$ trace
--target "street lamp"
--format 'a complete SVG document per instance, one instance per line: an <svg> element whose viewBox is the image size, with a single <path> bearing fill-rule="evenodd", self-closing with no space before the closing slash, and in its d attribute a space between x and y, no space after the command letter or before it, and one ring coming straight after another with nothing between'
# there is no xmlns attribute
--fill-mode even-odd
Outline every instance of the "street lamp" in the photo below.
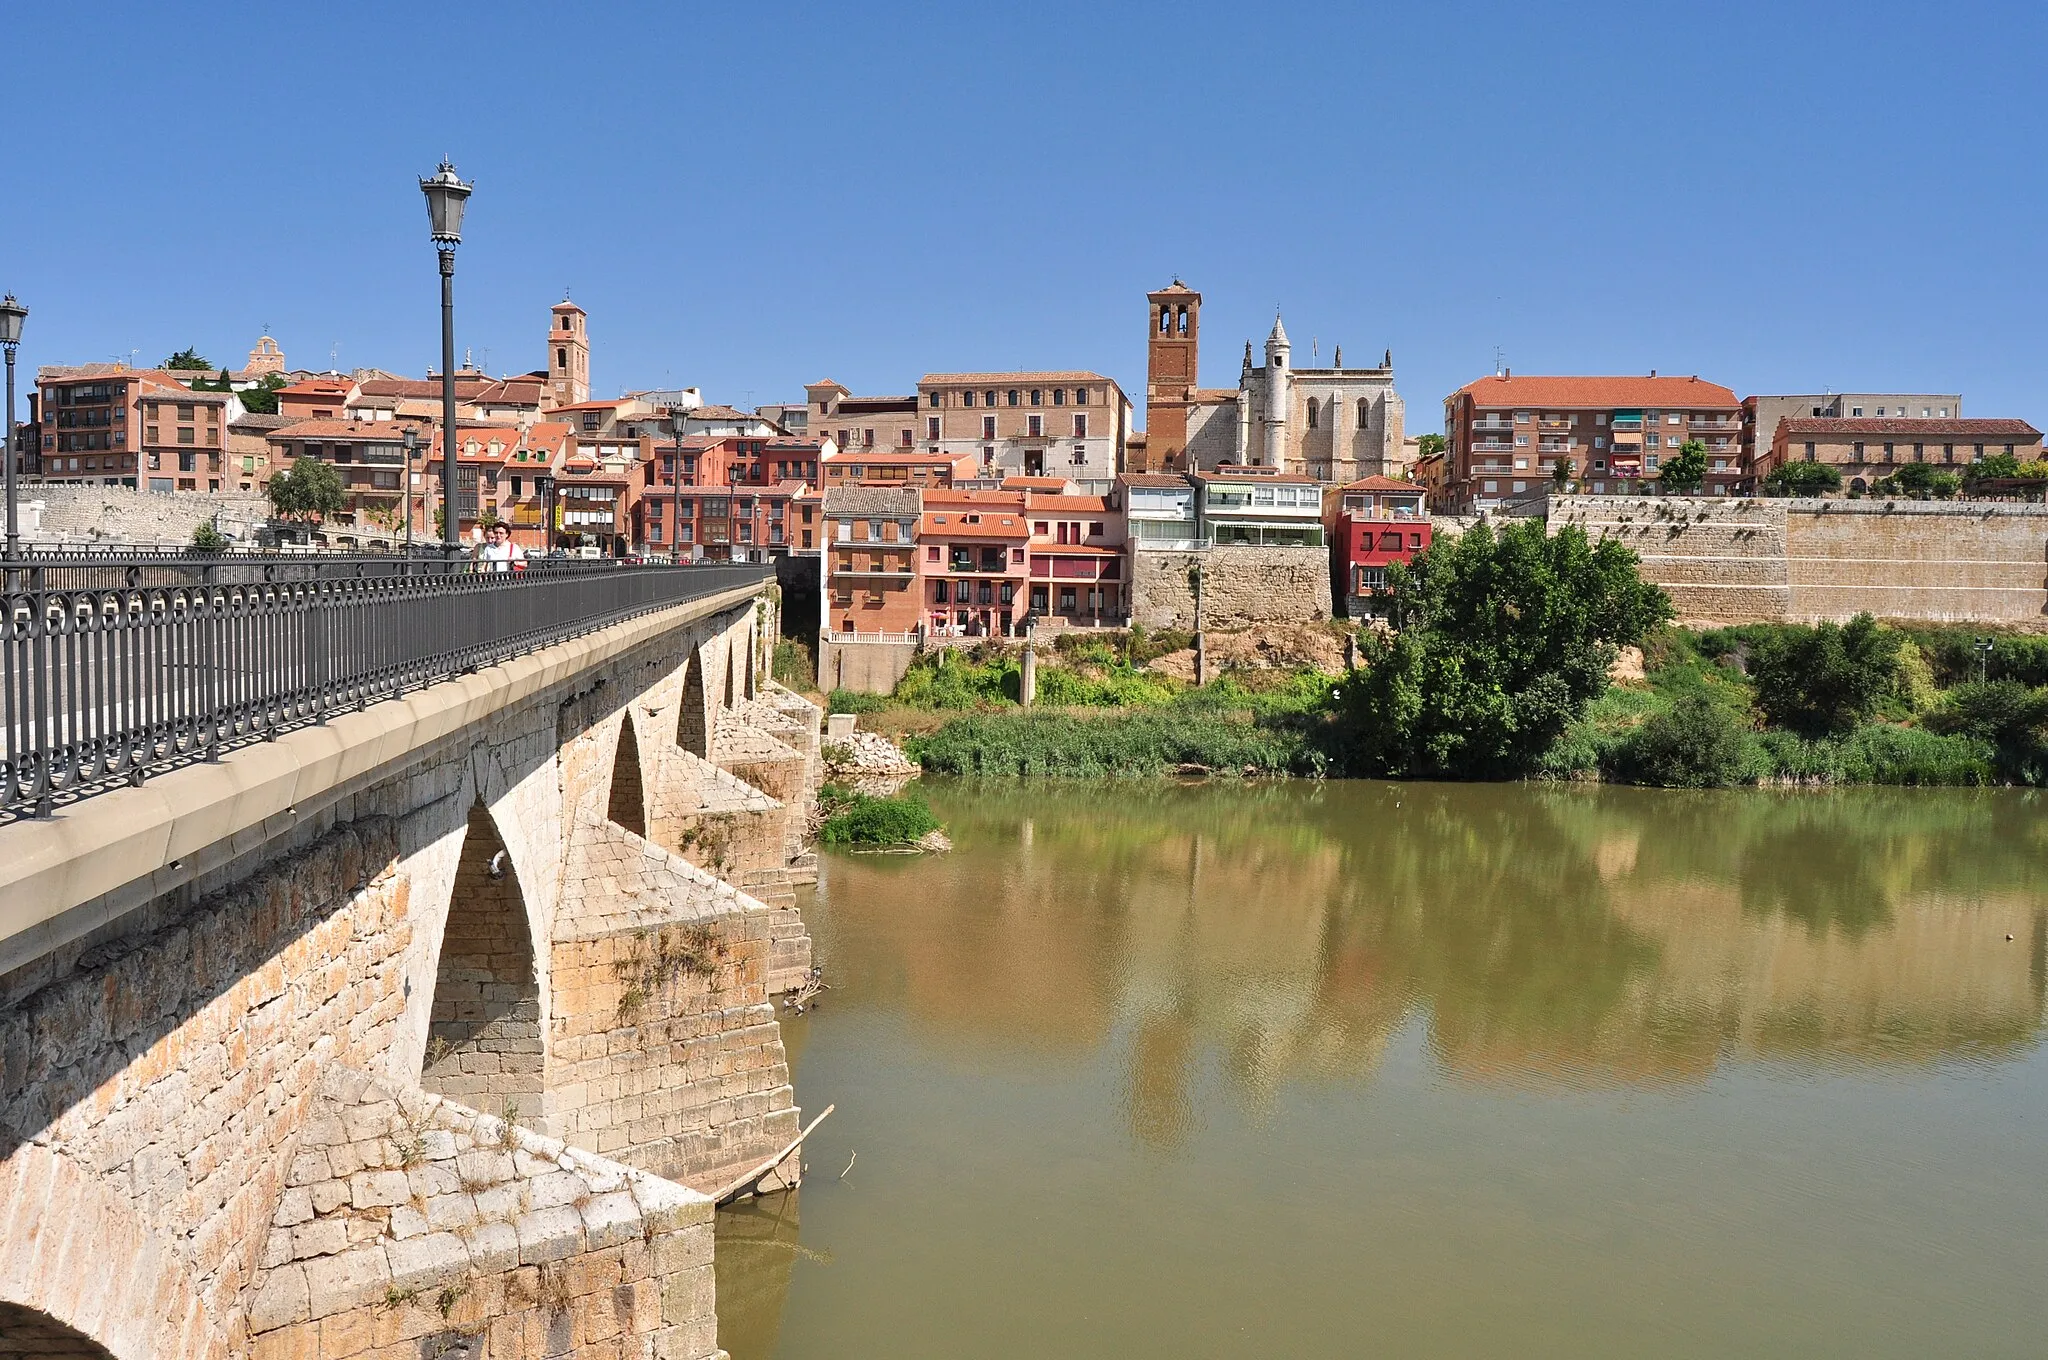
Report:
<svg viewBox="0 0 2048 1360"><path fill-rule="evenodd" d="M672 473L672 522L671 557L674 564L681 564L681 495L684 422L687 408L679 403L668 408L675 437L675 449Z"/></svg>
<svg viewBox="0 0 2048 1360"><path fill-rule="evenodd" d="M4 347L6 375L5 456L5 554L9 561L16 560L19 551L16 486L17 464L15 409L15 381L16 355L28 309L22 307L10 292L0 302L0 347Z"/></svg>
<svg viewBox="0 0 2048 1360"><path fill-rule="evenodd" d="M475 187L458 179L451 162L444 158L433 178L418 181L429 210L431 236L438 253L441 288L442 322L443 420L442 496L444 513L443 544L450 559L457 551L459 516L456 500L456 391L454 373L454 331L452 287L455 251L461 240L461 224L466 202Z"/></svg>
<svg viewBox="0 0 2048 1360"><path fill-rule="evenodd" d="M409 424L403 432L404 458L405 462L401 487L406 556L410 562L413 546L413 532L411 512L411 478L418 447L418 436L415 428Z"/></svg>

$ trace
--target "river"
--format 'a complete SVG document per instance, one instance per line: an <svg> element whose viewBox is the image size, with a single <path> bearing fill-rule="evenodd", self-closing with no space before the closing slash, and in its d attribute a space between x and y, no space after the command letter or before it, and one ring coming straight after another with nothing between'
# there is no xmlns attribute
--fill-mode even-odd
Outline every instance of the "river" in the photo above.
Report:
<svg viewBox="0 0 2048 1360"><path fill-rule="evenodd" d="M1175 784L929 783L957 850L934 858L829 855L805 911L833 988L816 1014L783 1022L805 1115L838 1105L807 1146L803 1189L719 1216L720 1342L739 1360L890 1357L1503 1356L1613 1357L2038 1356L2048 1349L2048 1061L2041 1040L2048 967L2048 798L2010 791L1727 792L1362 783Z"/></svg>

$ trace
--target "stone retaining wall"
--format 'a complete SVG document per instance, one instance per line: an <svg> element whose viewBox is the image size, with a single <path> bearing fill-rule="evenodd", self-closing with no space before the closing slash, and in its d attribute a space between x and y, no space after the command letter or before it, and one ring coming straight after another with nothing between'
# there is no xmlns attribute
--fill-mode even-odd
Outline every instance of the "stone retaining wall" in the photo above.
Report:
<svg viewBox="0 0 2048 1360"><path fill-rule="evenodd" d="M1131 622L1145 627L1191 629L1195 622L1194 595L1187 576L1196 564L1203 572L1202 616L1205 628L1228 631L1266 623L1310 622L1332 618L1330 559L1327 548L1230 545L1199 551L1140 551L1132 553Z"/></svg>

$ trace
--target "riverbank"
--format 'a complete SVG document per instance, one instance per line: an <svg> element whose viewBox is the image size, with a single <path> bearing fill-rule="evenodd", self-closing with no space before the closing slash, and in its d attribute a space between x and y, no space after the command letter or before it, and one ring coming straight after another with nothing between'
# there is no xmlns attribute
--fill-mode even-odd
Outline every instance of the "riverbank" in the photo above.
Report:
<svg viewBox="0 0 2048 1360"><path fill-rule="evenodd" d="M1765 785L2041 785L2048 777L2041 727L2048 707L2048 638L1933 626L1874 626L1851 639L1869 655L1839 655L1847 631L1762 625L1708 630L1663 626L1613 669L1610 685L1515 778L1678 787ZM1374 773L1359 766L1343 708L1344 678L1310 666L1231 668L1202 688L1150 669L1142 636L1135 648L1114 635L1040 662L1040 693L1079 695L1080 701L1023 707L1015 701L1016 657L996 647L977 658L950 653L919 662L893 697L831 695L834 710L859 712L863 727L896 739L927 773L957 775L1084 778L1178 775L1315 777Z"/></svg>

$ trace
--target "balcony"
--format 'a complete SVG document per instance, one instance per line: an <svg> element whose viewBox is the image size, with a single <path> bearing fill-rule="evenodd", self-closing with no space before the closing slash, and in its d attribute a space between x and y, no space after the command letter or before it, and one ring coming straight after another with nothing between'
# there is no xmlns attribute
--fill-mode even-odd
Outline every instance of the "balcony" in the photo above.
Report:
<svg viewBox="0 0 2048 1360"><path fill-rule="evenodd" d="M1471 451L1475 453L1511 452L1515 446L1505 441L1490 440L1492 441L1475 441L1471 446Z"/></svg>
<svg viewBox="0 0 2048 1360"><path fill-rule="evenodd" d="M1536 423L1539 430L1548 431L1565 431L1573 428L1573 422L1568 419L1540 419Z"/></svg>
<svg viewBox="0 0 2048 1360"><path fill-rule="evenodd" d="M1504 418L1490 420L1486 419L1475 420L1470 428L1476 432L1501 431L1508 431L1513 428L1512 423Z"/></svg>
<svg viewBox="0 0 2048 1360"><path fill-rule="evenodd" d="M1616 418L1611 423L1610 429L1622 432L1641 432L1645 425L1641 418Z"/></svg>
<svg viewBox="0 0 2048 1360"><path fill-rule="evenodd" d="M1694 417L1688 420L1688 428L1693 431L1722 432L1734 432L1740 428L1738 420L1731 417L1708 418Z"/></svg>
<svg viewBox="0 0 2048 1360"><path fill-rule="evenodd" d="M1566 454L1571 452L1573 445L1567 441L1539 441L1536 447L1539 454Z"/></svg>

